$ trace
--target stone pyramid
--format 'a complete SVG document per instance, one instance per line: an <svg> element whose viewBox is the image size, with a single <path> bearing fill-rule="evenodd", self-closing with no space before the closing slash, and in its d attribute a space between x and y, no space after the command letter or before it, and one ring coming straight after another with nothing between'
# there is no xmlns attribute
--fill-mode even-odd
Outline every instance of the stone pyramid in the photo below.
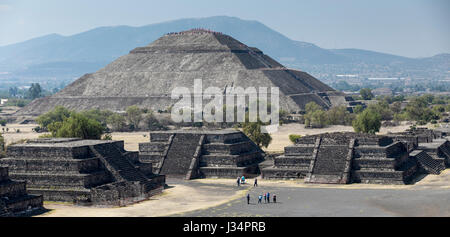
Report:
<svg viewBox="0 0 450 237"><path fill-rule="evenodd" d="M343 94L336 91L307 73L296 70L288 69L256 48L250 47L227 35L202 29L194 29L188 31L166 34L147 46L134 49L127 55L122 56L105 67L94 73L85 75L54 95L36 100L18 113L25 115L36 115L46 112L59 105L78 110L97 108L115 111L125 111L126 107L133 105L158 110L164 110L178 101L171 99L171 91L176 87L186 87L192 90L195 79L203 79L203 88L214 86L225 90L228 87L279 87L281 108L288 111L302 111L307 103L313 101L326 108L339 104L346 103Z"/></svg>

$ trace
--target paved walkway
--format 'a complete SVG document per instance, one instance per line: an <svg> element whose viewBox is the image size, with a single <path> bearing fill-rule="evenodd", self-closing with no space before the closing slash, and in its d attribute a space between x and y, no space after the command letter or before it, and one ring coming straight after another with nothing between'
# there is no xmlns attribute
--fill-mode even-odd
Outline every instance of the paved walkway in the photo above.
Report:
<svg viewBox="0 0 450 237"><path fill-rule="evenodd" d="M279 216L286 217L344 216L450 216L450 189L439 190L431 189L358 189L322 188L283 187L270 186L253 188L249 191L251 198L251 204L248 206L245 196L222 205L212 208L179 214L174 216L204 217L217 216L264 216L275 217ZM277 195L277 203L257 203L257 196L267 191Z"/></svg>

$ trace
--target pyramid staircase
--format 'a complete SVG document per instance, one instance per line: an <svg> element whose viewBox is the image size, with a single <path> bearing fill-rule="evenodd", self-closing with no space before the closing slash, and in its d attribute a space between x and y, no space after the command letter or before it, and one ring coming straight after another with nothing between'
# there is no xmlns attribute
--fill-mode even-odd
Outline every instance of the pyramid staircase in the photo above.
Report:
<svg viewBox="0 0 450 237"><path fill-rule="evenodd" d="M258 169L257 165L262 159L262 151L240 131L227 130L207 131L195 130L191 131L187 130L178 131L152 132L150 135L150 143L139 143L139 161L153 163L155 173L165 174L174 177L183 177L186 179L190 179L198 177L236 177L257 172Z"/></svg>

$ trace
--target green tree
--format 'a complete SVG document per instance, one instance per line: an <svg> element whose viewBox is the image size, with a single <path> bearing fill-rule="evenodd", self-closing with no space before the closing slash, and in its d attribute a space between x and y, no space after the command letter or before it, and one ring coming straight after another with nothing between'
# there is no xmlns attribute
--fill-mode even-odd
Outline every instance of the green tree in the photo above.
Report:
<svg viewBox="0 0 450 237"><path fill-rule="evenodd" d="M365 100L369 100L373 99L374 95L373 96L372 92L370 88L362 88L360 91L360 93L361 97Z"/></svg>
<svg viewBox="0 0 450 237"><path fill-rule="evenodd" d="M70 117L73 112L69 110L62 106L57 106L51 111L39 116L36 120L40 127L44 129L48 129L48 125L49 125L55 122L61 122L65 119L69 117Z"/></svg>
<svg viewBox="0 0 450 237"><path fill-rule="evenodd" d="M322 109L322 107L318 105L314 102L311 102L305 105L306 114L304 115L305 127L321 128L327 125L327 116L326 112Z"/></svg>
<svg viewBox="0 0 450 237"><path fill-rule="evenodd" d="M327 114L328 124L337 125L346 125L348 122L348 118L350 115L350 114L345 106L335 106L337 107L333 107L327 111Z"/></svg>
<svg viewBox="0 0 450 237"><path fill-rule="evenodd" d="M244 134L246 134L254 143L260 147L266 147L266 149L272 140L272 137L267 133L262 133L261 131L261 127L267 125L263 123L258 119L258 121L256 122L248 122L248 119L242 126Z"/></svg>
<svg viewBox="0 0 450 237"><path fill-rule="evenodd" d="M115 113L111 115L110 115L107 120L107 124L111 126L114 131L122 131L125 129L126 125L126 121L125 117L119 114Z"/></svg>
<svg viewBox="0 0 450 237"><path fill-rule="evenodd" d="M359 132L366 133L374 134L379 131L379 130L381 126L381 115L379 114L375 111L371 109L367 109L362 112L362 113L358 114L356 118L353 122L353 127L355 131L355 132Z"/></svg>
<svg viewBox="0 0 450 237"><path fill-rule="evenodd" d="M142 115L143 113L141 109L137 106L131 106L126 109L127 117L127 119L130 125L132 125L135 130L139 129L139 125L142 120Z"/></svg>
<svg viewBox="0 0 450 237"><path fill-rule="evenodd" d="M69 138L73 137L85 139L100 139L104 131L104 127L97 120L89 118L81 113L71 113L70 117L66 118L61 122L57 122L51 123L48 127L49 131L51 132L53 137L62 137Z"/></svg>

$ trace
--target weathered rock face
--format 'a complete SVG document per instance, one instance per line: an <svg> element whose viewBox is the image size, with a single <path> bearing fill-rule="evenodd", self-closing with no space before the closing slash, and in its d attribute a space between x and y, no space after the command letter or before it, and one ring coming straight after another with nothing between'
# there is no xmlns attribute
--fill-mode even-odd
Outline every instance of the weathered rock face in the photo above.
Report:
<svg viewBox="0 0 450 237"><path fill-rule="evenodd" d="M45 200L106 205L124 205L145 199L163 189L166 177L153 174L151 164L143 164L138 161L138 152L128 152L123 149L123 141L82 140L74 138L72 139L39 139L23 144L12 145L8 149L7 158L0 159L0 164L9 167L11 177L16 180L22 180L27 181L29 193L43 195Z"/></svg>
<svg viewBox="0 0 450 237"><path fill-rule="evenodd" d="M224 91L228 88L269 87L280 87L280 106L284 109L290 111L298 111L303 109L306 103L313 101L326 108L335 105L345 103L345 99L343 95L305 72L288 69L271 58L256 48L249 47L227 35L203 30L193 30L179 33L165 35L147 46L134 49L129 54L119 58L104 68L92 74L87 74L77 80L58 93L52 96L36 100L17 114L37 115L50 110L58 104L72 109L79 110L97 108L124 111L129 105L137 105L155 110L160 109L165 109L177 101L170 98L172 90L177 87L187 87L192 91L195 79L203 79L203 88L212 87L217 87Z"/></svg>
<svg viewBox="0 0 450 237"><path fill-rule="evenodd" d="M274 166L262 169L264 179L290 179L305 178L305 182L314 183L338 183L342 184L354 182L371 183L404 184L413 182L417 174L438 174L448 166L450 155L449 149L450 145L447 139L434 139L434 132L426 130L419 134L391 134L387 136L380 136L352 133L336 133L308 136L298 139L295 145L285 147L285 154L274 158Z"/></svg>

